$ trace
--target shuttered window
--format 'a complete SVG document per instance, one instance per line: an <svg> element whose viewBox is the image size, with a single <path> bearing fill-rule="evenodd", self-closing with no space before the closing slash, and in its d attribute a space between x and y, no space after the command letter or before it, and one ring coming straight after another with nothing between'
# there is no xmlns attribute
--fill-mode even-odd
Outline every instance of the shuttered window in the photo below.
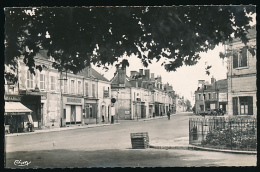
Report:
<svg viewBox="0 0 260 172"><path fill-rule="evenodd" d="M35 88L33 86L33 75L34 74L30 73L29 69L27 72L27 88L31 89Z"/></svg>
<svg viewBox="0 0 260 172"><path fill-rule="evenodd" d="M85 96L89 97L87 96L89 96L88 91L89 93L88 83L86 81L85 86Z"/></svg>
<svg viewBox="0 0 260 172"><path fill-rule="evenodd" d="M45 75L44 74L40 74L40 88L41 90L45 90Z"/></svg>
<svg viewBox="0 0 260 172"><path fill-rule="evenodd" d="M56 88L56 84L54 83L56 83L55 78L54 76L51 76L51 89L53 92Z"/></svg>

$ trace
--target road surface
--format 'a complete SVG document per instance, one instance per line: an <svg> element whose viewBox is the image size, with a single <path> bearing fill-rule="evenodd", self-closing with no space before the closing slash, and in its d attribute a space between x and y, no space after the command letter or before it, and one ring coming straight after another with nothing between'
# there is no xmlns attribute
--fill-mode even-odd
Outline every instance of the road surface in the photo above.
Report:
<svg viewBox="0 0 260 172"><path fill-rule="evenodd" d="M170 116L171 120L164 118L146 121L119 121L121 125L114 125L101 127L80 129L71 130L56 132L14 136L5 138L6 144L6 168L25 168L72 167L166 167L201 166L256 166L256 155L237 154L216 152L188 150L181 150L167 149L169 150L147 148L139 150L131 148L131 144L130 133L141 132L149 132L150 145L179 145L188 144L188 118L194 115L191 113L183 113ZM18 166L22 164L23 166Z"/></svg>

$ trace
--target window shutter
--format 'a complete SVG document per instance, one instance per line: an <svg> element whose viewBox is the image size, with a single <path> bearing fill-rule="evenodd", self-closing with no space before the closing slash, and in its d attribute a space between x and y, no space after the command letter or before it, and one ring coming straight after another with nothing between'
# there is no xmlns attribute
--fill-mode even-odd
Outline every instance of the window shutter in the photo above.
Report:
<svg viewBox="0 0 260 172"><path fill-rule="evenodd" d="M238 54L236 53L234 54L233 55L233 68L237 68L238 66Z"/></svg>
<svg viewBox="0 0 260 172"><path fill-rule="evenodd" d="M247 66L247 47L244 47L242 50L242 56L241 61L242 59L241 63L241 67Z"/></svg>
<svg viewBox="0 0 260 172"><path fill-rule="evenodd" d="M43 89L45 89L45 75L43 75Z"/></svg>
<svg viewBox="0 0 260 172"><path fill-rule="evenodd" d="M253 97L251 96L246 98L248 98L248 115L253 115Z"/></svg>
<svg viewBox="0 0 260 172"><path fill-rule="evenodd" d="M233 97L233 115L238 115L238 98L237 97Z"/></svg>

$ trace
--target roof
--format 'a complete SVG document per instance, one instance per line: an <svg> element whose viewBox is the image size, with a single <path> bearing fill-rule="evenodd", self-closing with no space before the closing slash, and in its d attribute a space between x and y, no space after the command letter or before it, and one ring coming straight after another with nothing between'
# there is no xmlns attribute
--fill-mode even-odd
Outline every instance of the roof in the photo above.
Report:
<svg viewBox="0 0 260 172"><path fill-rule="evenodd" d="M92 69L92 75L93 77L99 79L97 80L101 80L104 81L109 82L109 80L95 70L96 69L90 68L91 71Z"/></svg>
<svg viewBox="0 0 260 172"><path fill-rule="evenodd" d="M246 34L247 34L247 36L249 39L249 41L255 39L256 39L256 25L255 25L251 27ZM232 40L229 44L231 44L235 42L241 42L241 39L239 38L233 38L233 42Z"/></svg>
<svg viewBox="0 0 260 172"><path fill-rule="evenodd" d="M49 51L45 50L39 50L39 51L36 56L37 58L42 59L47 59L47 60L51 58L47 56L47 52Z"/></svg>
<svg viewBox="0 0 260 172"><path fill-rule="evenodd" d="M227 91L227 87L228 87L227 83L227 79L221 79L223 80L219 80L209 85L207 85L207 87L206 91L210 91L214 90L213 91L217 89L220 91ZM197 90L199 92L204 91L204 87L203 89Z"/></svg>
<svg viewBox="0 0 260 172"><path fill-rule="evenodd" d="M23 103L17 102L5 102L5 112L8 113L13 112L17 113L24 112L32 112L32 110L31 110L22 104Z"/></svg>
<svg viewBox="0 0 260 172"><path fill-rule="evenodd" d="M130 81L132 80L132 79L126 75L125 82L125 87L135 87L134 83ZM111 85L115 86L119 86L118 81L118 71L115 76L114 74L114 77L109 81L111 81Z"/></svg>

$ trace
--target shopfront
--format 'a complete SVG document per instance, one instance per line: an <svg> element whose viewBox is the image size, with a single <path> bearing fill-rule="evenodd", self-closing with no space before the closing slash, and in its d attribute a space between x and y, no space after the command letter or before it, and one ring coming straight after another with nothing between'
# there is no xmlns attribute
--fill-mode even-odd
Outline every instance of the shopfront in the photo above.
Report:
<svg viewBox="0 0 260 172"><path fill-rule="evenodd" d="M92 99L84 99L84 114L83 118L84 124L95 124L99 123L100 119L101 120L98 116L98 100ZM105 109L101 109L103 110L103 113L105 113Z"/></svg>
<svg viewBox="0 0 260 172"><path fill-rule="evenodd" d="M63 96L63 103L64 115L64 119L66 123L66 125L69 125L82 124L83 114L84 99L82 98L71 97L67 96Z"/></svg>
<svg viewBox="0 0 260 172"><path fill-rule="evenodd" d="M5 132L8 133L15 133L22 132L26 131L28 122L29 123L33 123L32 117L31 115L33 111L28 108L21 103L19 102L5 102Z"/></svg>

